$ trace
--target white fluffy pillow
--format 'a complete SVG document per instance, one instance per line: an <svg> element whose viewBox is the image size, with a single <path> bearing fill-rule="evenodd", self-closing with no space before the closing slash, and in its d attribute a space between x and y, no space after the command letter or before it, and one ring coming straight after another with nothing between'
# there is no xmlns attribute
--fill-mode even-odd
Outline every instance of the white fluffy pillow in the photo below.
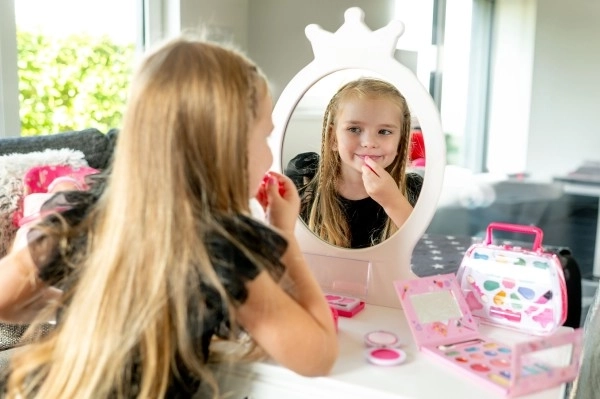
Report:
<svg viewBox="0 0 600 399"><path fill-rule="evenodd" d="M26 172L31 168L36 166L51 165L69 165L75 167L89 166L81 151L64 148L65 149L48 149L38 152L31 152L23 154L11 154L0 156L0 257L4 256L12 243L17 228L13 225L12 220L14 214L23 195L23 178Z"/></svg>

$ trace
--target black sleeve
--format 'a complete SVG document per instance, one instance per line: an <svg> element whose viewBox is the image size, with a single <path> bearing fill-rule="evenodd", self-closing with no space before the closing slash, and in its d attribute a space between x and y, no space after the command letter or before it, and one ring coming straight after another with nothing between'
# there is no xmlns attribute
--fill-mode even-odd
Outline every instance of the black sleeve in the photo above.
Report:
<svg viewBox="0 0 600 399"><path fill-rule="evenodd" d="M39 271L39 278L48 284L55 285L69 275L72 269L69 265L68 259L72 259L86 247L87 238L84 232L78 232L74 227L80 224L88 213L97 198L91 192L77 191L59 192L43 204L42 210L55 210L56 212L49 215L37 225L30 230L27 235L29 251L35 264Z"/></svg>
<svg viewBox="0 0 600 399"><path fill-rule="evenodd" d="M423 182L423 177L416 173L410 172L412 173L407 173L406 178L406 184L407 198L410 204L414 207L419 197L422 188Z"/></svg>
<svg viewBox="0 0 600 399"><path fill-rule="evenodd" d="M284 174L292 180L298 189L299 189L306 185L315 175L318 169L319 163L319 154L312 152L305 152L297 155L289 161L287 166L284 170Z"/></svg>
<svg viewBox="0 0 600 399"><path fill-rule="evenodd" d="M208 249L214 269L230 297L240 304L246 300L248 294L245 283L255 278L261 271L266 270L276 281L280 279L284 271L284 267L280 259L288 245L285 239L267 226L260 222L242 216L238 216L222 222L225 229L230 236L235 238L241 246L235 244L222 234L216 232L211 234L207 241ZM256 259L260 264L255 263L249 256ZM247 251L251 251L251 256Z"/></svg>

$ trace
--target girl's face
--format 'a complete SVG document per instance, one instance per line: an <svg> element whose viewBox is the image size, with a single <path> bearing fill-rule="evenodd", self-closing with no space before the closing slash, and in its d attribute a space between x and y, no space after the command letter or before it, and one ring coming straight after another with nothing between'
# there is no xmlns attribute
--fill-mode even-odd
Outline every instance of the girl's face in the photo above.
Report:
<svg viewBox="0 0 600 399"><path fill-rule="evenodd" d="M397 155L397 151L401 135L402 115L397 105L388 99L358 98L350 98L341 101L338 108L338 113L333 127L335 135L335 141L332 147L334 151L338 151L342 162L342 174L348 176L348 173L356 172L362 174L361 168L364 163L364 158L367 156L384 168L392 164Z"/></svg>
<svg viewBox="0 0 600 399"><path fill-rule="evenodd" d="M265 174L271 166L273 160L273 156L267 140L271 133L274 127L271 116L272 112L272 100L270 95L266 93L260 101L258 112L254 126L250 129L248 149L248 172L250 197L254 197L257 193L261 182Z"/></svg>

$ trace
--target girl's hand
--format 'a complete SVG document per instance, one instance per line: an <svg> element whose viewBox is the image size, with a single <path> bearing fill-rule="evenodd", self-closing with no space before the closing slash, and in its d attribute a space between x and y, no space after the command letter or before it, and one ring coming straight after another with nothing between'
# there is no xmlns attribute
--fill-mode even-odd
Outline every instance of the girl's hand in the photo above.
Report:
<svg viewBox="0 0 600 399"><path fill-rule="evenodd" d="M409 202L398 188L397 184L387 171L368 157L365 157L365 163L362 167L362 179L367 194L382 206L387 214L397 227L401 226L411 214L413 208Z"/></svg>
<svg viewBox="0 0 600 399"><path fill-rule="evenodd" d="M286 176L282 174L271 171L266 174L265 180L264 191L260 189L265 195L263 196L259 194L257 198L265 210L267 221L273 226L283 231L293 235L300 208L300 199L296 188L292 181Z"/></svg>
<svg viewBox="0 0 600 399"><path fill-rule="evenodd" d="M369 157L364 158L365 163L362 167L362 180L367 194L385 208L388 204L392 204L398 200L397 196L402 196L397 184L389 173L383 168Z"/></svg>

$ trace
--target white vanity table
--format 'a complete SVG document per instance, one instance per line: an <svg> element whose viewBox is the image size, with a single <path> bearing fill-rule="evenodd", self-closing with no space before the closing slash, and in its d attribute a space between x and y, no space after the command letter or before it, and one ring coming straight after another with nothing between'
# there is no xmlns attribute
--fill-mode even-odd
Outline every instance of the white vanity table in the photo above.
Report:
<svg viewBox="0 0 600 399"><path fill-rule="evenodd" d="M406 399L410 398L427 399L453 398L468 399L494 399L503 397L475 381L419 352L415 344L403 313L401 309L367 305L365 309L353 318L339 318L339 334L340 355L329 377L305 378L272 363L260 362L235 367L220 375L220 383L223 396L234 399L298 399L302 398L321 399L341 398L372 399ZM389 367L372 365L366 361L365 355L364 334L375 330L387 330L397 334L408 357L403 364ZM509 344L526 340L532 337L501 328L481 325L480 329L483 334L493 339ZM565 385L534 394L520 397L530 399L563 399ZM568 359L569 353L563 353ZM571 328L563 327L566 331Z"/></svg>
<svg viewBox="0 0 600 399"><path fill-rule="evenodd" d="M361 287L360 295L339 291L342 295L358 296L366 302L366 308L352 318L340 317L338 334L340 353L332 372L326 377L306 378L268 361L231 365L222 365L216 372L223 397L237 399L359 398L364 399L408 398L429 399L453 398L468 399L493 399L503 397L475 381L419 352L415 344L393 285L393 281L416 278L410 269L413 248L433 217L441 190L445 165L445 143L439 113L432 99L413 73L393 57L397 41L405 28L401 22L393 21L374 32L365 25L362 10L353 8L346 10L344 24L334 33L325 31L316 25L308 25L306 32L316 58L292 79L279 98L273 112L274 131L269 140L274 158L272 169L281 173L284 136L292 113L303 95L319 80L343 70L357 70L364 74L371 72L395 85L406 98L413 114L418 117L424 136L427 158L437 162L426 162L423 186L418 200L409 218L395 235L374 247L359 249L339 248L323 242L310 232L303 223L297 222L296 237L324 291L338 283ZM402 349L408 354L404 364L393 366L376 366L366 361L364 335L377 329L395 333L403 344ZM481 326L481 332L490 338L510 345L532 337L497 327ZM564 390L562 386L524 397L531 399L563 399ZM557 354L566 363L570 357L566 349ZM348 275L364 276L361 281ZM332 285L324 280L334 276Z"/></svg>

